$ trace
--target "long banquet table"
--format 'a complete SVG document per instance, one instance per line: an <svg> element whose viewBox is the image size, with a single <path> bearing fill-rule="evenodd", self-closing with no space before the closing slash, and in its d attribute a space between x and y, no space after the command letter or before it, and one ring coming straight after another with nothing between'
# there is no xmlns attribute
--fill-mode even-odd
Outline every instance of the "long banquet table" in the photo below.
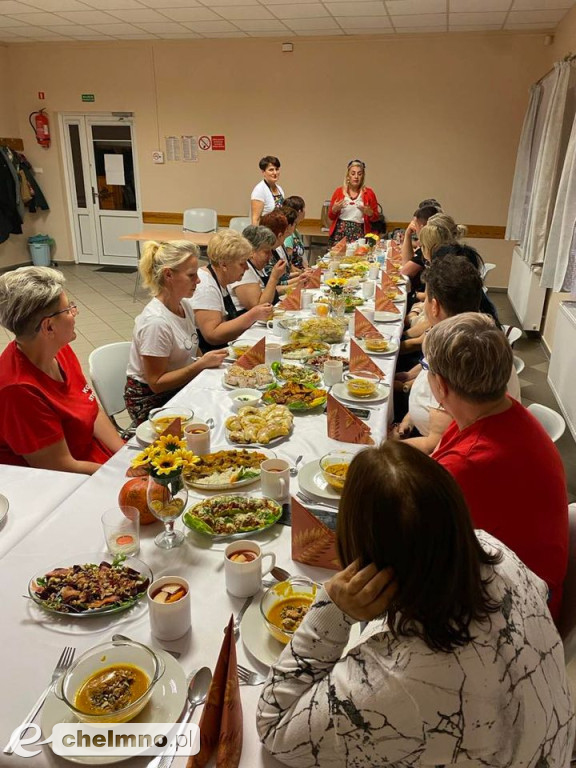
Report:
<svg viewBox="0 0 576 768"><path fill-rule="evenodd" d="M0 699L0 750L49 680L55 663L64 645L75 645L78 655L99 642L109 640L114 632L120 632L157 649L161 647L182 652L180 663L187 674L204 664L214 669L223 636L223 629L232 614L237 614L244 601L230 596L225 590L223 568L223 542L211 543L191 531L182 547L167 551L157 548L152 541L161 528L160 523L141 528L141 549L138 557L150 566L155 578L162 575L181 575L190 581L192 600L192 631L178 642L160 643L151 636L145 601L129 611L114 616L78 620L49 616L24 597L29 579L44 568L81 561L81 555L105 551L100 519L102 512L115 504L129 463L136 454L128 445L92 476L86 479L49 514L36 520L33 529L0 560L0 582L3 586L2 624L3 660L1 679L5 694ZM214 418L216 425L212 433L212 450L229 447L222 422L230 413L229 391L222 384L223 369L204 371L175 396L172 403L193 407L196 418ZM363 447L328 439L325 414L317 411L307 415L296 415L294 433L284 442L272 447L277 456L293 462L302 453L304 464L334 449L359 450ZM255 728L255 711L261 688L244 686L240 688L244 715L244 743L241 764L243 768L280 765L261 748ZM290 527L278 525L256 536L264 551L275 551L278 564L294 574L301 573L322 582L331 572L291 561ZM26 766L30 768L63 767L69 763L45 746L37 757L0 756L0 765ZM369 423L376 443L384 439L391 414L391 398L371 410ZM237 644L238 662L260 671L267 669L250 655L240 638ZM374 358L384 371L386 383L393 383L396 355ZM397 322L378 326L384 334L400 337L402 314ZM277 341L268 330L254 326L243 337L256 340L264 335ZM143 768L151 758L131 758L129 766ZM47 478L46 488L63 489L58 478ZM184 768L186 759L178 756L172 766ZM291 480L291 493L298 491L298 477ZM202 496L201 492L191 492L191 499ZM193 719L198 723L200 708ZM338 345L332 353L342 352ZM176 526L186 530L180 521ZM36 721L41 724L42 712Z"/></svg>

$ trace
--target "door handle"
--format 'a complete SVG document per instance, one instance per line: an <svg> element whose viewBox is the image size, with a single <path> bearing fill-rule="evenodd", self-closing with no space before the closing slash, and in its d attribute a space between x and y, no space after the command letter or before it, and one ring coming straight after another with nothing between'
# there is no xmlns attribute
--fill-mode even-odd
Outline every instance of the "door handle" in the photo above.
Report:
<svg viewBox="0 0 576 768"><path fill-rule="evenodd" d="M92 191L93 203L95 204L97 200L104 199L111 196L112 193L105 187L101 192L97 192L92 186Z"/></svg>

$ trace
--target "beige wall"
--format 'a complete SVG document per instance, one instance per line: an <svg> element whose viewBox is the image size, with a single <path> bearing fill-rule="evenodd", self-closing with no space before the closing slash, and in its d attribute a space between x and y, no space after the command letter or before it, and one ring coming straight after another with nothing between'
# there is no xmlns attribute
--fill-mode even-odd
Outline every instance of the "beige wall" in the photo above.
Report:
<svg viewBox="0 0 576 768"><path fill-rule="evenodd" d="M551 54L550 61L550 67L554 62L559 60L568 54L576 52L576 6L574 6L557 28L554 38L554 42L550 49ZM552 349L554 338L554 333L558 308L561 301L570 298L570 294L564 293L552 293L548 301L547 309L542 332L543 339L548 349Z"/></svg>
<svg viewBox="0 0 576 768"><path fill-rule="evenodd" d="M279 154L283 164L281 182L287 192L305 196L309 217L319 217L323 200L341 183L347 160L358 156L366 161L368 178L390 219L408 219L419 199L433 195L462 223L505 225L517 146L528 98L528 86L548 68L550 53L541 34L452 34L353 39L296 39L293 54L282 54L278 39L12 45L8 47L19 132L26 138L26 153L45 171L39 178L53 208L46 219L34 224L35 231L49 231L58 241L57 259L72 258L58 140L47 152L36 146L26 125L28 113L46 103L52 119L53 135L57 140L56 113L62 111L134 111L143 208L149 211L180 211L191 206L209 206L225 214L245 214L251 188L260 178L256 162L265 153ZM201 153L200 163L152 165L151 151L161 146L164 135L225 133L227 151ZM506 286L511 248L507 244L478 241L486 260L501 262L490 283ZM82 104L80 95L89 91L97 96L94 104ZM35 99L38 89L47 93L44 104Z"/></svg>

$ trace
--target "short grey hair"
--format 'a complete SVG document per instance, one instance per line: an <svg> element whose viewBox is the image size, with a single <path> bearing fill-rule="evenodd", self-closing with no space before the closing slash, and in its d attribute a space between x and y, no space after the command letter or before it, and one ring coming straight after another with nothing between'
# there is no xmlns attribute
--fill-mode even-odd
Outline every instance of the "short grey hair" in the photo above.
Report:
<svg viewBox="0 0 576 768"><path fill-rule="evenodd" d="M513 362L513 355L511 347L505 335L495 324L493 318L483 313L467 312L445 319L429 330L425 338L424 349L428 365L431 373L440 375L454 392L464 400L477 403L495 401L504 396L511 373Z"/></svg>
<svg viewBox="0 0 576 768"><path fill-rule="evenodd" d="M44 316L56 310L58 302L64 290L65 276L60 272L50 267L27 266L10 271L0 276L0 321L2 326L19 337L29 337L34 335Z"/></svg>
<svg viewBox="0 0 576 768"><path fill-rule="evenodd" d="M263 248L272 248L276 242L276 237L272 231L268 227L257 225L249 225L243 230L242 234L251 244L254 250L257 251Z"/></svg>

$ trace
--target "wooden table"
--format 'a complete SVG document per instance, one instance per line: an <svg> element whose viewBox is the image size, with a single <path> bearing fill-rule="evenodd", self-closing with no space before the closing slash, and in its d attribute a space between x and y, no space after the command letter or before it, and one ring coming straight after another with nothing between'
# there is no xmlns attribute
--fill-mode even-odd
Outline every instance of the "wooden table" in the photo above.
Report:
<svg viewBox="0 0 576 768"><path fill-rule="evenodd" d="M214 233L215 232L200 233L183 230L167 229L145 229L139 232L124 235L119 238L121 240L135 241L139 251L141 242L149 240L163 242L171 242L180 240L184 240L194 243L199 246L206 246Z"/></svg>

